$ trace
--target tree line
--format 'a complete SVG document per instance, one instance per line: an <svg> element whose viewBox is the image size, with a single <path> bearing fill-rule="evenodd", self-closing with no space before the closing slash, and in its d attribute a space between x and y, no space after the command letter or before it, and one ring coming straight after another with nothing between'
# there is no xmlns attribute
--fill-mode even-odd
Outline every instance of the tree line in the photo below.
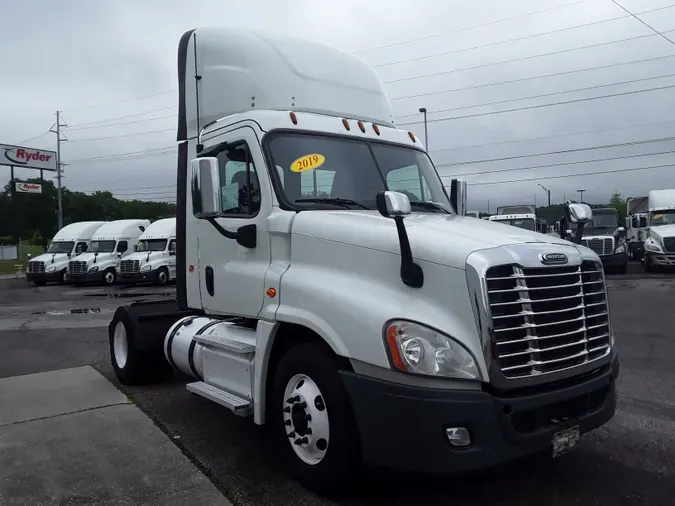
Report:
<svg viewBox="0 0 675 506"><path fill-rule="evenodd" d="M52 181L35 179L20 180L16 178L15 182L42 184L42 194L36 194L12 192L11 184L8 183L0 194L0 243L16 243L20 239L37 244L44 244L56 234L58 226L58 202L57 189ZM97 191L92 194L74 191L62 186L63 225L83 221L110 221L122 219L149 219L153 221L161 218L175 216L176 207L174 203L134 200L122 200L115 198L110 191Z"/></svg>

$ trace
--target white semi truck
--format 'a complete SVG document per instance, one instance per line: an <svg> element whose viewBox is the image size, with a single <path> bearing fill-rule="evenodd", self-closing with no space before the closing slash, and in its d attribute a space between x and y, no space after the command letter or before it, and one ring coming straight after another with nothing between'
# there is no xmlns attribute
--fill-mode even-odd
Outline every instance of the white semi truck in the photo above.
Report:
<svg viewBox="0 0 675 506"><path fill-rule="evenodd" d="M648 208L649 201L648 196L641 196L639 197L628 197L626 200L627 209L626 224L626 239L629 257L634 260L641 261L644 249L644 241L646 237L648 217L649 215Z"/></svg>
<svg viewBox="0 0 675 506"><path fill-rule="evenodd" d="M150 224L150 220L140 219L127 219L108 222L99 228L92 238L87 252L72 260L68 264L67 278L69 284L76 284L93 283L111 285L115 283L120 261L133 252L133 246L141 235Z"/></svg>
<svg viewBox="0 0 675 506"><path fill-rule="evenodd" d="M649 216L648 221L647 236L644 243L644 253L643 264L646 271L650 271L657 267L675 267L675 189L651 190L648 196L648 208Z"/></svg>
<svg viewBox="0 0 675 506"><path fill-rule="evenodd" d="M177 194L177 300L119 306L109 326L111 362L119 381L126 384L161 381L175 368L195 378L186 389L270 429L286 469L311 490L326 493L350 485L363 463L421 472L452 472L486 468L545 450L557 456L575 445L581 434L607 423L615 412L619 363L610 321L604 276L599 257L592 250L557 238L458 215L465 209L465 184L458 184L450 199L418 136L395 127L389 102L377 74L359 58L315 42L231 28L201 28L184 33L178 49L179 100ZM572 205L571 220L590 210L586 205ZM399 181L396 192L388 188L391 180Z"/></svg>
<svg viewBox="0 0 675 506"><path fill-rule="evenodd" d="M165 218L154 222L143 232L134 248L134 252L121 261L118 273L118 281L130 285L141 282L151 281L159 285L165 285L176 278L176 259L175 255L176 237L176 218Z"/></svg>
<svg viewBox="0 0 675 506"><path fill-rule="evenodd" d="M27 281L39 286L52 282L66 284L68 261L86 252L91 238L100 227L107 222L101 221L88 221L86 222L78 222L67 225L56 233L48 247L47 252L32 259L28 263L26 274Z"/></svg>

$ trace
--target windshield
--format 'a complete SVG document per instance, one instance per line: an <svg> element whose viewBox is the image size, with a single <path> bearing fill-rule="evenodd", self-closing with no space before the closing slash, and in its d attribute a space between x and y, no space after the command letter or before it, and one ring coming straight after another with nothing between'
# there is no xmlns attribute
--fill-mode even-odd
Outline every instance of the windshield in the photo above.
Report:
<svg viewBox="0 0 675 506"><path fill-rule="evenodd" d="M138 242L137 246L136 251L141 252L148 252L152 251L159 252L164 251L167 243L167 239L146 239Z"/></svg>
<svg viewBox="0 0 675 506"><path fill-rule="evenodd" d="M675 209L668 209L670 210L658 211L654 211L650 213L651 222L651 226L657 226L664 225L675 224Z"/></svg>
<svg viewBox="0 0 675 506"><path fill-rule="evenodd" d="M276 168L282 192L281 198L294 207L321 209L340 207L344 208L376 210L376 193L381 190L393 190L406 194L410 200L413 212L454 212L441 182L429 158L424 152L411 148L373 142L309 134L284 133L271 135L268 146L273 164Z"/></svg>
<svg viewBox="0 0 675 506"><path fill-rule="evenodd" d="M619 221L618 212L614 209L607 209L599 210L593 209L592 211L593 215L592 222L587 223L584 227L583 232L583 236L612 234L619 226ZM569 228L574 231L578 228L576 223L570 223Z"/></svg>
<svg viewBox="0 0 675 506"><path fill-rule="evenodd" d="M88 252L93 253L104 253L113 252L115 248L116 241L112 240L106 241L92 241L88 249Z"/></svg>
<svg viewBox="0 0 675 506"><path fill-rule="evenodd" d="M509 225L528 230L535 231L535 223L533 219L529 218L523 219L508 219L492 220L499 223L500 223Z"/></svg>
<svg viewBox="0 0 675 506"><path fill-rule="evenodd" d="M47 251L48 253L55 254L59 253L64 254L69 254L72 250L74 245L74 241L57 241L51 243Z"/></svg>

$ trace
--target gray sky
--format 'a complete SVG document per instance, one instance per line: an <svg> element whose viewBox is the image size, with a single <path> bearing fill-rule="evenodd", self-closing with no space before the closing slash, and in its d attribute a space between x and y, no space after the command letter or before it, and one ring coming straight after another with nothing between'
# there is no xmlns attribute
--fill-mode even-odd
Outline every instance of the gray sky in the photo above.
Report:
<svg viewBox="0 0 675 506"><path fill-rule="evenodd" d="M0 8L0 41L3 78L0 82L0 142L54 150L55 136L46 132L55 120L54 111L60 109L68 125L62 158L66 166L64 184L74 190L108 189L121 198L171 200L175 191L176 55L179 36L190 28L215 25L237 25L303 36L355 52L377 68L393 101L397 123L423 137L420 106L429 110L429 148L442 176L460 175L469 182L469 208L481 210L511 203L545 203L546 195L537 183L551 189L554 204L582 187L589 202L606 202L614 189L626 196L643 194L650 189L675 187L675 166L648 170L625 170L675 164L675 104L675 46L624 12L610 0L420 0L416 2L397 0L318 2L303 0L249 0L245 2L154 0L6 0ZM675 41L675 6L674 0L618 0L625 8L640 14L640 18ZM0 184L9 180L9 168L1 167ZM17 170L17 177L36 176L37 171Z"/></svg>

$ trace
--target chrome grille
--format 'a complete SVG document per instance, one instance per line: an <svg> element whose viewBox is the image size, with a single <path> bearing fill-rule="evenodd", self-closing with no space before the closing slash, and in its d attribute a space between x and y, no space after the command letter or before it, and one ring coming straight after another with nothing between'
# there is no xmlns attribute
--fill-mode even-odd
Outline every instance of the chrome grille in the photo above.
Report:
<svg viewBox="0 0 675 506"><path fill-rule="evenodd" d="M663 238L663 242L664 248L666 252L675 253L675 236L671 236L673 237L667 237Z"/></svg>
<svg viewBox="0 0 675 506"><path fill-rule="evenodd" d="M137 273L140 271L140 264L139 260L122 260L120 264L120 274Z"/></svg>
<svg viewBox="0 0 675 506"><path fill-rule="evenodd" d="M70 261L68 265L68 274L73 275L86 274L87 270L87 263L83 261Z"/></svg>
<svg viewBox="0 0 675 506"><path fill-rule="evenodd" d="M45 263L42 261L30 261L28 264L28 270L27 272L31 274L35 274L44 273L45 271Z"/></svg>
<svg viewBox="0 0 675 506"><path fill-rule="evenodd" d="M602 256L609 255L613 254L614 250L614 237L606 237L608 238L603 238L583 239L583 245L589 248L599 255Z"/></svg>
<svg viewBox="0 0 675 506"><path fill-rule="evenodd" d="M487 285L497 358L504 377L511 379L541 375L575 367L606 356L610 350L610 334L607 299L602 268L600 264L587 260L582 265L539 268L523 268L518 265L507 265L490 268L487 272Z"/></svg>

